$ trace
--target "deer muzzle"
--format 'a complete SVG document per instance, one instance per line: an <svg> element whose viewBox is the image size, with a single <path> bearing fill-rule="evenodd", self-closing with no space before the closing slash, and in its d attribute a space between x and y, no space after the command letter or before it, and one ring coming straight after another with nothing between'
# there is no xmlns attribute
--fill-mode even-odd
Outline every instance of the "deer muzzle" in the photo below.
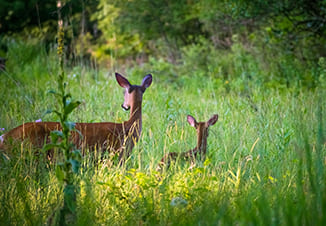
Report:
<svg viewBox="0 0 326 226"><path fill-rule="evenodd" d="M124 104L121 105L121 106L124 110L128 111L130 108L130 106L126 106L128 107L124 106Z"/></svg>

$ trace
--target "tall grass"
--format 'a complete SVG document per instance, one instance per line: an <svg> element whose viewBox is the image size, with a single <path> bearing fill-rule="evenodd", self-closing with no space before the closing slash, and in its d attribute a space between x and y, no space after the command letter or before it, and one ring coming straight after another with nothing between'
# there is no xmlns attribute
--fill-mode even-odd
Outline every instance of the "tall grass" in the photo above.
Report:
<svg viewBox="0 0 326 226"><path fill-rule="evenodd" d="M81 174L81 187L77 199L77 224L130 225L138 224L159 225L303 225L325 225L326 194L325 189L325 90L318 86L314 89L269 87L245 76L235 80L232 74L223 76L223 70L216 74L213 70L206 74L200 69L193 70L188 64L176 69L162 61L152 60L145 66L126 69L125 73L133 84L139 84L146 73L153 73L153 84L145 93L143 99L143 130L141 138L123 169L111 164L108 159L93 166L89 156L85 156ZM54 209L58 208L63 197L55 175L54 164L34 155L31 147L17 147L9 160L2 154L0 161L0 223L6 225L51 223ZM42 115L46 110L56 105L51 97L46 96L46 92L53 84L53 74L57 73L52 59L55 53L42 51L42 46L30 46L17 42L12 42L9 49L8 70L0 75L1 100L5 103L0 106L0 127L6 131L26 121L45 120L59 120L53 115ZM67 77L71 94L83 102L71 115L71 120L82 122L114 121L121 122L128 119L128 113L121 110L123 95L113 76L113 72L104 70L96 71L86 68L76 67L68 70ZM208 155L205 162L196 162L195 168L181 161L175 162L168 172L159 173L154 170L164 153L171 151L185 151L196 146L196 132L186 122L186 115L191 114L200 121L206 120L214 113L219 113L219 120L210 130L208 141ZM257 69L244 67L255 63L249 57L246 64L231 73L244 73ZM35 53L34 47L41 50Z"/></svg>

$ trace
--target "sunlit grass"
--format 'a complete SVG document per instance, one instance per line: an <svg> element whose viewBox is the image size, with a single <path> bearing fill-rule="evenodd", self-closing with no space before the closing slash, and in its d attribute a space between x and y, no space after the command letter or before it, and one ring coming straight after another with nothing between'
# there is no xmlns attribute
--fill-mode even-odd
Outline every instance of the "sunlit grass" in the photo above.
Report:
<svg viewBox="0 0 326 226"><path fill-rule="evenodd" d="M189 72L171 80L144 67L121 71L134 84L139 84L146 73L153 73L153 84L143 95L143 131L140 139L125 167L119 168L108 160L94 164L91 156L85 156L80 176L81 180L78 198L78 225L120 225L124 224L173 225L257 225L298 225L305 224L320 225L326 222L324 213L326 207L325 182L325 130L320 125L325 126L325 90L317 88L313 90L297 89L268 89L253 83L248 89L249 97L237 89L229 88L238 86L234 80L225 83L220 77L197 75ZM55 176L54 164L47 161L44 156L36 156L29 146L15 149L9 160L0 152L0 222L7 225L42 224L52 221L54 210L60 207L62 191ZM42 55L42 65L36 62L41 59L33 57L26 63L9 63L8 70L0 76L0 96L3 103L0 107L0 128L5 128L4 132L27 121L34 121L40 118L44 121L57 120L54 115L42 115L46 110L54 107L57 103L45 92L55 86L53 57ZM128 119L130 113L122 111L123 91L117 84L111 71L102 70L96 71L87 68L75 67L67 72L69 87L74 98L83 101L82 105L71 114L71 119L80 122L93 122L108 121L121 122ZM196 161L195 167L179 160L161 174L155 170L159 161L165 153L186 151L196 146L196 131L185 121L188 113L200 121L204 121L219 113L219 121L210 128L207 158L205 162ZM24 62L24 56L19 47L10 54L22 54L17 58Z"/></svg>

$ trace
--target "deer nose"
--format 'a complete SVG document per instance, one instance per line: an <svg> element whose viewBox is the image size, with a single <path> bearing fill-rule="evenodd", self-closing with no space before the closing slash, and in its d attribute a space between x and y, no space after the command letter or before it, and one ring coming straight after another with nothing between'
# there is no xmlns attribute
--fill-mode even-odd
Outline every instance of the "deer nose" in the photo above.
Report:
<svg viewBox="0 0 326 226"><path fill-rule="evenodd" d="M126 106L128 107L124 106L124 104L121 105L121 106L124 110L128 111L130 108L130 106Z"/></svg>

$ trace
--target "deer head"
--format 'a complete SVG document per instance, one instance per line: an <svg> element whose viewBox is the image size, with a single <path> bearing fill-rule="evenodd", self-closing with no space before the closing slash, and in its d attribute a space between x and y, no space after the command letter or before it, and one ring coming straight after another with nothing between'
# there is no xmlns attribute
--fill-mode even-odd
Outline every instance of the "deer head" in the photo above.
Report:
<svg viewBox="0 0 326 226"><path fill-rule="evenodd" d="M206 154L207 144L207 138L209 134L208 132L209 130L208 129L210 126L215 124L218 120L218 116L219 115L215 114L209 120L205 122L197 122L195 118L193 116L189 115L187 116L187 120L190 125L196 129L197 137L197 148L199 152L203 152L202 155L204 155Z"/></svg>
<svg viewBox="0 0 326 226"><path fill-rule="evenodd" d="M150 74L146 75L143 79L142 83L140 86L136 85L131 85L129 81L124 77L118 73L116 73L115 75L118 83L121 87L125 88L124 99L124 103L120 106L124 109L127 110L131 109L131 111L135 110L137 110L133 108L138 105L142 102L142 98L143 94L147 88L151 85L152 81L152 75Z"/></svg>

